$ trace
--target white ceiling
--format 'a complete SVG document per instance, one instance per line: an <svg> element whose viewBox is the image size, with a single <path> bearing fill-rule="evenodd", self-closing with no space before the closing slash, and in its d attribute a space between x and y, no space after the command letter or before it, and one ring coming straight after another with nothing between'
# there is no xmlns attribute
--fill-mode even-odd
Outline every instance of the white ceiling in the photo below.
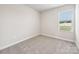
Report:
<svg viewBox="0 0 79 59"><path fill-rule="evenodd" d="M53 8L58 7L64 5L62 4L28 4L28 6L32 8L37 10L38 11L42 11Z"/></svg>

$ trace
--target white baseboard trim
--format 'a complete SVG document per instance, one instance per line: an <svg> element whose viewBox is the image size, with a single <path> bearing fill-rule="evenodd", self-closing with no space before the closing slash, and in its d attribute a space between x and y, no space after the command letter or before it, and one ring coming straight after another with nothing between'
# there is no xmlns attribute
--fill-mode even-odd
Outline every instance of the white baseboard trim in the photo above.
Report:
<svg viewBox="0 0 79 59"><path fill-rule="evenodd" d="M55 38L67 41L72 42L74 41L70 40L56 36L53 36L48 34L40 33L42 34L38 33L40 34L36 34L32 36L27 37L23 37L22 40L17 41L10 44L6 45L2 47L0 47L0 50L2 50L9 47L19 43L25 40L27 40L31 38L35 37L39 35L47 36L53 38ZM76 44L78 47L79 49L79 42L76 42Z"/></svg>
<svg viewBox="0 0 79 59"><path fill-rule="evenodd" d="M67 39L60 37L47 34L43 33L41 35L47 36L53 38L55 38L67 41L71 42L75 42L73 40Z"/></svg>
<svg viewBox="0 0 79 59"><path fill-rule="evenodd" d="M23 37L23 39L12 43L4 46L2 47L0 47L0 50L2 50L9 47L19 43L25 40L28 40L29 39L37 36L41 34L35 34L35 35L27 37Z"/></svg>

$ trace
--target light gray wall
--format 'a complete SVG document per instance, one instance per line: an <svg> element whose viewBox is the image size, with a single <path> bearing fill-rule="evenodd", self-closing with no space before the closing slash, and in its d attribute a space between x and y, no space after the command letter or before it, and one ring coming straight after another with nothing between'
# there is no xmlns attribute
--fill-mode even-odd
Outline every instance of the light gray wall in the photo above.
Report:
<svg viewBox="0 0 79 59"><path fill-rule="evenodd" d="M0 5L0 48L5 47L7 45L9 45L18 41L23 40L23 37L27 37L26 38L34 35L38 35L40 32L40 14L36 11L33 9L23 5Z"/></svg>
<svg viewBox="0 0 79 59"><path fill-rule="evenodd" d="M41 26L42 30L41 28L41 33L44 34L51 36L63 38L69 41L74 41L74 14L73 15L73 23L72 21L73 25L73 32L64 32L57 30L59 29L58 24L59 23L58 20L59 22L58 17L58 13L61 11L65 10L72 9L73 13L74 13L74 11L75 7L74 9L75 5L64 5L64 6L57 8L48 10L41 13L41 21L42 23L41 24L42 28Z"/></svg>
<svg viewBox="0 0 79 59"><path fill-rule="evenodd" d="M75 19L75 25L76 23L75 27L76 31L75 29L76 38L76 42L78 49L79 47L79 4L77 4L76 7L75 13L76 11L75 16L76 14Z"/></svg>

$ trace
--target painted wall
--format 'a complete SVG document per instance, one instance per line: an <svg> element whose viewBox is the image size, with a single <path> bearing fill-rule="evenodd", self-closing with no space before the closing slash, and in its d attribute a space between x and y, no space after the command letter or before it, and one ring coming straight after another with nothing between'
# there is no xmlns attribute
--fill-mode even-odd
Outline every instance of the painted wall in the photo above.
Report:
<svg viewBox="0 0 79 59"><path fill-rule="evenodd" d="M23 40L24 37L26 37L26 38L31 36L38 35L40 32L40 14L36 11L33 9L23 5L0 5L0 48L4 48L5 46L15 43L15 42Z"/></svg>
<svg viewBox="0 0 79 59"><path fill-rule="evenodd" d="M76 5L75 16L76 14L75 19L75 25L76 23L75 27L76 31L75 30L76 38L76 42L78 49L79 47L79 4Z"/></svg>
<svg viewBox="0 0 79 59"><path fill-rule="evenodd" d="M41 23L42 21L41 26L42 30L41 28L41 33L44 35L48 35L48 36L60 38L70 41L74 41L74 14L73 16L73 22L72 20L73 26L73 32L63 32L59 31L59 26L58 28L59 24L58 26L59 21L58 23L59 19L58 21L58 13L61 11L65 10L72 9L73 13L75 12L74 11L75 7L74 9L75 5L65 5L61 7L48 10L41 13Z"/></svg>

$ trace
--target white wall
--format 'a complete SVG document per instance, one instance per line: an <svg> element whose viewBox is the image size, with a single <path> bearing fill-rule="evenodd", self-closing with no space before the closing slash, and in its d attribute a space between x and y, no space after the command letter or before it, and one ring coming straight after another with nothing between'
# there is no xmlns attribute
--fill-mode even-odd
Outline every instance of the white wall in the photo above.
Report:
<svg viewBox="0 0 79 59"><path fill-rule="evenodd" d="M7 47L7 46L19 41L22 41L24 37L28 38L32 36L38 35L40 32L40 14L36 11L33 9L23 5L0 5L0 49L5 48L3 47Z"/></svg>
<svg viewBox="0 0 79 59"><path fill-rule="evenodd" d="M74 14L74 7L76 6L72 5L64 5L64 6L57 8L48 10L41 13L41 23L42 21L41 26L42 26L41 29L42 27L41 32L43 35L48 35L48 36L60 38L66 40L70 41L74 41L74 29L73 32L60 32L58 29L58 12L62 11L63 10L72 9L72 10ZM73 29L74 27L74 17L73 19ZM74 15L73 14L73 16L74 16Z"/></svg>
<svg viewBox="0 0 79 59"><path fill-rule="evenodd" d="M79 47L79 4L77 4L76 7L75 13L76 11L75 16L76 14L75 19L76 20L75 23L76 25L75 26L76 32L75 30L76 34L75 32L76 36L76 42L78 49Z"/></svg>

